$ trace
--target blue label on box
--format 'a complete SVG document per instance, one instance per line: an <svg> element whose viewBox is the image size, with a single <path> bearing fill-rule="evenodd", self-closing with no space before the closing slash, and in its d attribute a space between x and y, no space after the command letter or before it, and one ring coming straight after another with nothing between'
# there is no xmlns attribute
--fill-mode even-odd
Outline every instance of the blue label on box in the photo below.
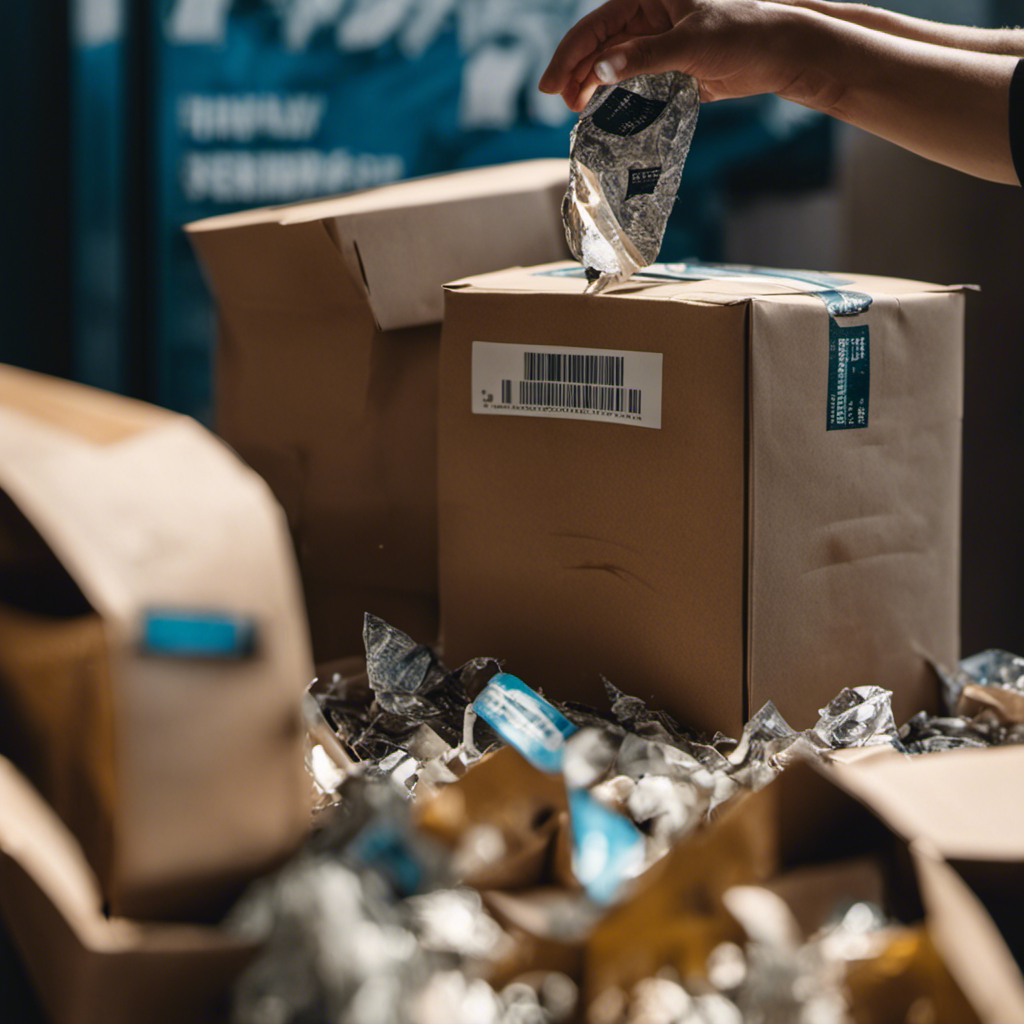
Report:
<svg viewBox="0 0 1024 1024"><path fill-rule="evenodd" d="M250 655L255 648L256 630L255 624L249 617L217 612L161 609L144 612L142 646L148 653L166 656L189 658L241 658Z"/></svg>
<svg viewBox="0 0 1024 1024"><path fill-rule="evenodd" d="M868 426L870 379L870 337L868 325L841 326L831 317L829 323L829 351L827 413L826 430L835 430L863 428Z"/></svg>
<svg viewBox="0 0 1024 1024"><path fill-rule="evenodd" d="M504 741L515 748L527 761L540 770L553 773L561 770L565 740L576 731L576 727L555 708L518 678L508 673L500 673L493 678L474 701L473 709Z"/></svg>

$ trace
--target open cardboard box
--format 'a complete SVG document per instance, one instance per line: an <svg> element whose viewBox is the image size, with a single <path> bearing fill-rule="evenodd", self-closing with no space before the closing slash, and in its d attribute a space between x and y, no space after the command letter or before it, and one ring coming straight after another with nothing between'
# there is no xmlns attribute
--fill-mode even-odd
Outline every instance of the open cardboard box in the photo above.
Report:
<svg viewBox="0 0 1024 1024"><path fill-rule="evenodd" d="M268 482L285 509L297 550L317 664L362 652L362 614L369 610L426 644L437 641L437 470L438 350L443 306L442 283L458 276L567 256L559 209L567 185L568 161L548 159L471 169L401 182L348 195L218 216L185 227L218 304L219 328L215 382L216 431Z"/></svg>
<svg viewBox="0 0 1024 1024"><path fill-rule="evenodd" d="M310 793L305 769L301 701L313 671L294 558L283 515L264 482L206 430L188 418L75 384L0 366L0 753L17 762L79 842L113 914L138 918L195 920L221 906L244 882L289 854L308 832Z"/></svg>
<svg viewBox="0 0 1024 1024"><path fill-rule="evenodd" d="M965 749L907 758L893 752L882 752L835 767L846 789L877 810L902 837L929 845L963 878L985 906L1009 946L1024 962L1024 782L1024 746L1008 746L989 750Z"/></svg>
<svg viewBox="0 0 1024 1024"><path fill-rule="evenodd" d="M1024 980L1000 932L976 897L920 827L911 827L905 810L913 800L913 785L899 795L879 778L857 780L857 770L825 765L815 759L792 764L768 787L741 800L699 834L683 842L641 880L635 893L607 916L588 943L586 964L588 1001L610 986L627 987L666 964L698 971L715 943L738 936L720 911L722 894L732 885L764 885L779 893L791 906L806 934L821 924L840 900L877 900L892 917L910 926L923 921L927 937L959 993L938 977L922 978L920 969L873 993L882 1000L865 1006L855 1020L883 1024L901 1024L900 1007L926 992L921 983L937 981L938 1019L946 1024L977 1019L986 1024L1024 1023ZM983 811L981 833L959 849L1001 856L1020 847L992 840L999 827ZM982 751L974 781L992 780L998 766L983 760L998 752ZM928 797L931 809L937 811L942 799L938 789ZM946 765L935 772L951 781L955 767ZM1005 838L1015 843L1021 832L1012 825ZM970 782L954 787L966 796L972 789ZM927 757L909 764L922 766L930 774Z"/></svg>

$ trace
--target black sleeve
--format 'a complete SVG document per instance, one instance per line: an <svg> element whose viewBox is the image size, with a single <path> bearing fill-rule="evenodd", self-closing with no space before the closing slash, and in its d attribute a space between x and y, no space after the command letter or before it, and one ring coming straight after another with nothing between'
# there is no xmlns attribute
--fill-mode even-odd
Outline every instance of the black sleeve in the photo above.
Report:
<svg viewBox="0 0 1024 1024"><path fill-rule="evenodd" d="M1015 170L1019 183L1024 184L1024 58L1017 63L1011 80L1009 98L1009 128L1011 152Z"/></svg>

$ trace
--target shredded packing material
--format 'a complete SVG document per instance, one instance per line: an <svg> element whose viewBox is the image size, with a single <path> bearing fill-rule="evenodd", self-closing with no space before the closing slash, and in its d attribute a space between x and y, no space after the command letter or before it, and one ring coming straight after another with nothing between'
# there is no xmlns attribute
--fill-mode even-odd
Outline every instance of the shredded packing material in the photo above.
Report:
<svg viewBox="0 0 1024 1024"><path fill-rule="evenodd" d="M832 751L874 746L910 757L953 746L1020 742L1012 726L988 727L993 708L981 702L981 723L958 714L956 706L896 728L887 691L870 685L845 690L826 706L812 729L794 731L770 703L751 718L739 739L693 736L670 717L607 682L608 711L549 701L486 657L450 672L433 651L370 615L366 617L367 684L335 677L313 687L310 748L320 746L335 771L314 776L324 809L309 847L277 876L257 885L234 910L228 926L247 940L264 940L264 954L244 975L235 992L235 1020L249 1022L318 1021L525 1024L578 1020L607 1024L850 1021L851 1005L916 1005L918 1015L940 1007L951 1021L977 1020L934 946L926 925L899 919L884 909L878 865L853 862L812 899L820 883L769 882L779 867L763 836L779 834L767 810L737 798L763 790L787 767ZM986 652L987 674L970 659L946 677L945 695L960 706L968 689L1014 691L1024 677L1006 652ZM625 929L643 954L639 966L615 959ZM807 927L807 901L828 908ZM929 731L944 738L938 747L921 740ZM631 920L651 920L639 935ZM325 728L336 749L325 750Z"/></svg>

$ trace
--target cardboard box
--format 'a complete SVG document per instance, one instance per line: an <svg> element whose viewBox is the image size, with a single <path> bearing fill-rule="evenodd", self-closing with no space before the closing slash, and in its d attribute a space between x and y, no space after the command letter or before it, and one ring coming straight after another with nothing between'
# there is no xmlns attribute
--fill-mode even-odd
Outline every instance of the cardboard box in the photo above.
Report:
<svg viewBox="0 0 1024 1024"><path fill-rule="evenodd" d="M853 782L854 770L840 770L815 760L793 763L768 787L741 800L702 831L681 843L638 882L637 891L607 915L589 939L586 962L588 1003L609 986L627 987L670 963L684 975L701 969L709 949L724 939L736 940L722 914L722 896L733 885L761 885L771 889L788 902L805 937L826 922L838 907L863 899L881 906L889 917L908 926L923 924L928 940L903 962L895 950L873 971L868 963L848 975L856 1021L895 1022L912 1019L906 1010L919 999L932 1001L933 1020L998 1024L1024 1021L1024 981L1001 934L967 886L925 836L911 836L891 818L892 800L880 805L873 800L883 789ZM953 791L966 798L974 789L964 784Z"/></svg>
<svg viewBox="0 0 1024 1024"><path fill-rule="evenodd" d="M267 480L287 512L299 558L317 663L362 652L362 613L371 611L423 642L435 642L438 630L436 472L437 365L443 282L466 274L563 258L567 253L558 209L568 181L566 160L540 160L410 181L333 199L212 218L186 227L219 306L220 324L215 403L216 430Z"/></svg>
<svg viewBox="0 0 1024 1024"><path fill-rule="evenodd" d="M220 904L236 887L292 850L308 831L310 794L305 771L301 700L313 671L295 563L282 512L262 480L193 420L81 386L0 366L0 749L31 778L81 844L113 913L135 917L188 916Z"/></svg>
<svg viewBox="0 0 1024 1024"><path fill-rule="evenodd" d="M99 883L76 840L49 806L9 761L0 757L0 913L52 1024L180 1024L227 1019L227 996L233 980L252 958L258 947L211 927L182 924L143 924L129 919L107 916Z"/></svg>
<svg viewBox="0 0 1024 1024"><path fill-rule="evenodd" d="M601 675L701 730L737 733L746 718L771 699L796 729L811 726L820 707L845 686L876 684L892 689L897 720L933 703L935 686L925 658L952 665L958 654L958 578L963 296L960 290L901 280L694 265L659 266L602 296L585 295L578 267L548 266L473 277L447 286L441 362L440 493L441 592L446 659L451 665L481 654L503 659L507 669L554 696L601 702ZM539 416L537 401L581 401L622 403L579 418L578 408Z"/></svg>
<svg viewBox="0 0 1024 1024"><path fill-rule="evenodd" d="M836 764L844 789L875 808L903 838L924 843L939 853L970 886L990 914L1010 948L1024 954L1024 806L1019 779L1024 778L1024 747L1010 746L988 750L962 749L910 758L884 751L849 765Z"/></svg>

